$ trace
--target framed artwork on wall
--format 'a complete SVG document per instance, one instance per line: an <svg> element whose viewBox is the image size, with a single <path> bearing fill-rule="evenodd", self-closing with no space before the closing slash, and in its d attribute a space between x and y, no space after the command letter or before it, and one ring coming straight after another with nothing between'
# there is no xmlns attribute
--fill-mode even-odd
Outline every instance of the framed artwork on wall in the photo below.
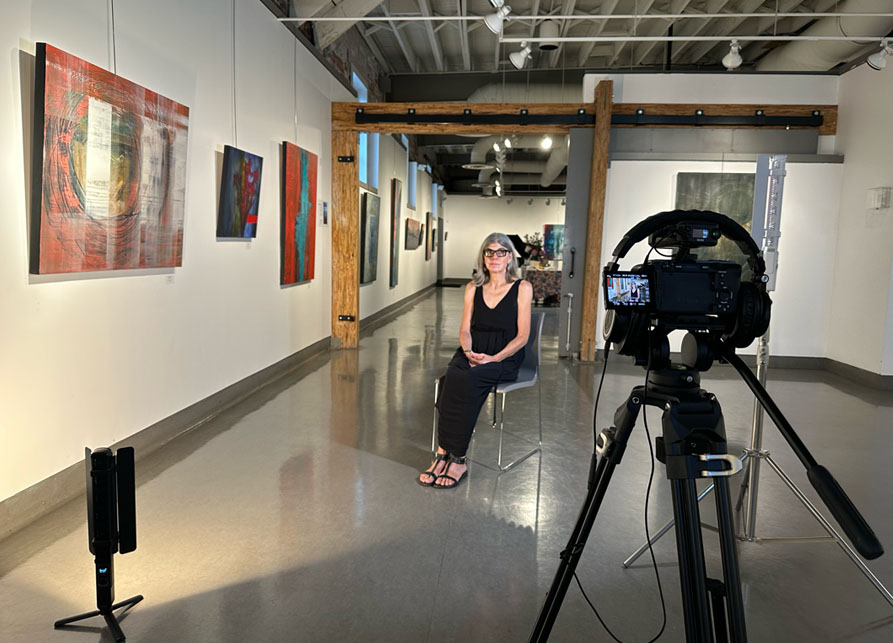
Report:
<svg viewBox="0 0 893 643"><path fill-rule="evenodd" d="M280 254L281 258L280 285L286 285L307 282L314 278L315 262L315 241L318 156L286 141L282 145L282 220L280 233L281 247Z"/></svg>
<svg viewBox="0 0 893 643"><path fill-rule="evenodd" d="M415 250L421 245L422 226L421 222L407 217L406 226L404 248L407 250Z"/></svg>
<svg viewBox="0 0 893 643"><path fill-rule="evenodd" d="M263 158L226 144L224 152L217 225L217 238L256 238Z"/></svg>
<svg viewBox="0 0 893 643"><path fill-rule="evenodd" d="M380 204L379 196L364 191L363 195L361 221L361 243L360 284L375 282L377 276L377 262Z"/></svg>
<svg viewBox="0 0 893 643"><path fill-rule="evenodd" d="M398 285L399 270L399 250L400 216L402 193L402 185L399 179L394 178L392 181L391 199L390 258L390 287L394 287Z"/></svg>
<svg viewBox="0 0 893 643"><path fill-rule="evenodd" d="M433 231L432 222L432 212L426 212L426 223L425 227L426 231L425 242L425 261L430 260L432 255L432 235Z"/></svg>
<svg viewBox="0 0 893 643"><path fill-rule="evenodd" d="M750 231L752 223L755 174L737 173L687 173L681 172L677 174L675 208L683 210L708 210L723 214L731 218ZM697 249L698 260L714 260L723 259L736 261L746 266L746 256L733 241L723 237L716 246Z"/></svg>
<svg viewBox="0 0 893 643"><path fill-rule="evenodd" d="M564 245L564 224L545 224L543 236L544 240L543 250L545 258L549 260L561 259Z"/></svg>
<svg viewBox="0 0 893 643"><path fill-rule="evenodd" d="M175 267L182 265L182 254L189 108L43 42L37 43L35 67L34 141L32 159L32 206L30 270L34 274L69 273L119 269Z"/></svg>

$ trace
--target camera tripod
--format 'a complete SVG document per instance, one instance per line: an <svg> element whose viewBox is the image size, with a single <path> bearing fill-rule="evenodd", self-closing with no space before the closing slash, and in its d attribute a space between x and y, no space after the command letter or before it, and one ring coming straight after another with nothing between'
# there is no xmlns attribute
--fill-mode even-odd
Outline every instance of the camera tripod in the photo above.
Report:
<svg viewBox="0 0 893 643"><path fill-rule="evenodd" d="M732 505L727 477L741 470L741 460L727 453L724 424L720 405L714 395L700 388L700 374L694 369L678 365L651 372L645 386L636 386L614 415L614 426L600 432L591 464L587 497L537 621L529 641L547 641L615 468L620 462L643 404L663 408L662 435L656 439L657 459L665 465L671 485L686 636L688 643L707 643L716 640L743 643L747 640L737 554ZM717 519L722 562L723 581L707 578L697 496L696 481L700 478L713 478L715 486Z"/></svg>
<svg viewBox="0 0 893 643"><path fill-rule="evenodd" d="M737 355L726 355L726 359L739 373L755 395L755 414L751 444L739 458L743 464L745 477L735 508L737 512L743 510L743 534L739 539L748 542L835 542L886 600L893 606L893 595L859 557L854 550L793 481L772 458L769 452L761 448L762 432L762 410L764 409L788 441L809 472L809 478L862 555L869 559L877 558L883 551L870 529L847 498L842 496L846 505L837 512L833 504L836 500L834 496L829 500L814 477L820 475L812 470L823 470L793 432L792 427L775 404L764 387L765 379L765 335L761 340L757 358L758 368L756 377ZM757 538L755 534L756 510L760 463L764 459L795 496L830 535L824 537ZM647 541L622 563L626 569L650 547ZM674 523L671 519L650 540L651 546L666 533ZM711 484L699 496L698 501L714 490Z"/></svg>

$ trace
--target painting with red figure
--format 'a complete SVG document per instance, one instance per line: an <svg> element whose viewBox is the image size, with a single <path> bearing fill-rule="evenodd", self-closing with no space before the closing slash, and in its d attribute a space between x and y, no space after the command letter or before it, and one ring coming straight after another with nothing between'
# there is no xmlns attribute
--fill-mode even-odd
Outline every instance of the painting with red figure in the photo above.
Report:
<svg viewBox="0 0 893 643"><path fill-rule="evenodd" d="M37 43L35 74L35 107L32 179L32 212L30 269L33 274L70 273L120 269L174 267L182 265L182 253L189 108L45 43Z"/></svg>

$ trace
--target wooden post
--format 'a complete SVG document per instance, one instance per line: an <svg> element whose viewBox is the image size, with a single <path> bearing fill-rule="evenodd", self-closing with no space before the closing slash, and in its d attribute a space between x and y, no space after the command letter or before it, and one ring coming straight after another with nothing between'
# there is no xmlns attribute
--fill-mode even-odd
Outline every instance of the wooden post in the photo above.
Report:
<svg viewBox="0 0 893 643"><path fill-rule="evenodd" d="M601 284L601 248L602 244L612 110L613 106L613 81L603 80L598 83L595 94L596 121L594 129L594 137L587 231L581 334L581 347L580 360L585 361L595 361L597 344L601 335L597 328L597 317Z"/></svg>
<svg viewBox="0 0 893 643"><path fill-rule="evenodd" d="M353 131L332 130L332 210L331 214L332 240L332 348L357 348L359 331L359 212L358 175L358 134ZM352 157L352 161L346 161L346 157Z"/></svg>

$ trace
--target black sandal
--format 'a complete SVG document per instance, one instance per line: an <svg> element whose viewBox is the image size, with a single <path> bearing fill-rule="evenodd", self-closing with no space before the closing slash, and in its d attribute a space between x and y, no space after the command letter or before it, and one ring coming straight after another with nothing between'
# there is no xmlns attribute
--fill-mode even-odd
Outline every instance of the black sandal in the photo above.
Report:
<svg viewBox="0 0 893 643"><path fill-rule="evenodd" d="M435 453L434 468L430 471L424 471L419 473L416 480L419 485L429 487L434 486L436 480L439 476L433 472L437 469L437 463L448 460L450 456L448 453ZM423 482L419 477L424 474L432 476L432 480L429 482Z"/></svg>
<svg viewBox="0 0 893 643"><path fill-rule="evenodd" d="M451 464L466 465L467 460L466 456L459 457L450 455L444 472L436 477L433 485L432 486L437 489L452 489L458 486L461 481L465 478L468 472L467 468L458 478L448 475L449 468ZM443 485L436 482L442 478L452 481L452 484Z"/></svg>

